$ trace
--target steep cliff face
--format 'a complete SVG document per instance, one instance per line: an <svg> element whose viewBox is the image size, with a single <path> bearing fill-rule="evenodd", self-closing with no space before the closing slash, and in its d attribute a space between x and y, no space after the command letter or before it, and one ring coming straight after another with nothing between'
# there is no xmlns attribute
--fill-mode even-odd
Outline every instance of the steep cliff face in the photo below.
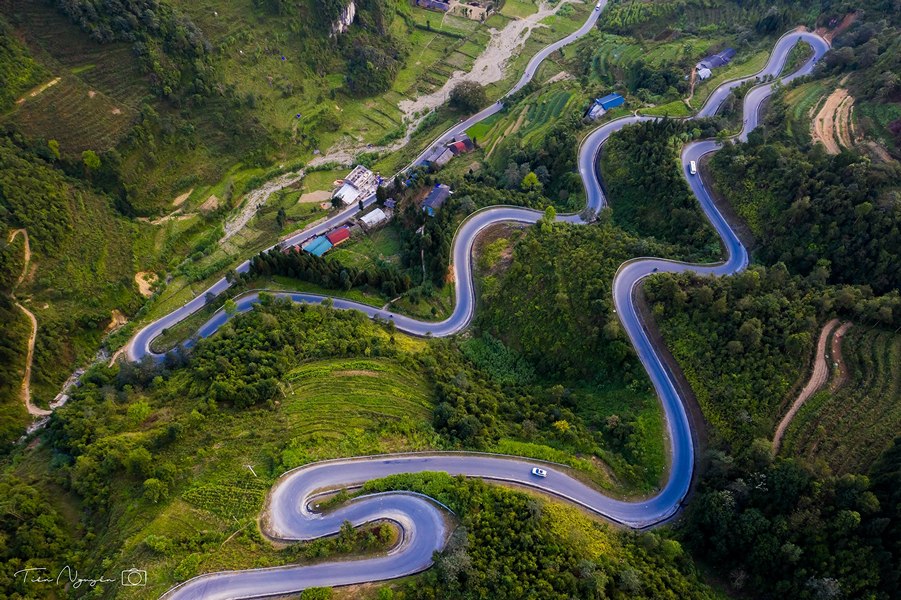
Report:
<svg viewBox="0 0 901 600"><path fill-rule="evenodd" d="M349 28L355 17L356 13L356 6L354 0L351 0L347 6L342 10L337 21L332 24L331 35L334 36L346 32Z"/></svg>

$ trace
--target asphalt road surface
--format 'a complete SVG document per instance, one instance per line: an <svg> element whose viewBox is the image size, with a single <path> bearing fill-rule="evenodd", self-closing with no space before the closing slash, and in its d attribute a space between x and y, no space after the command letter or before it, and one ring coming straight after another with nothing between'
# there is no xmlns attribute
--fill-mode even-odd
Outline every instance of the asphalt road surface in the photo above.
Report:
<svg viewBox="0 0 901 600"><path fill-rule="evenodd" d="M404 533L401 544L387 555L367 560L207 574L191 580L167 592L164 598L193 599L247 598L285 594L316 586L334 586L400 577L429 568L433 551L443 548L447 531L440 509L429 498L401 492L362 497L327 515L317 514L307 506L318 490L343 488L395 473L438 471L515 483L558 496L625 526L642 529L665 522L677 513L691 485L694 459L693 436L683 402L670 375L644 329L633 302L633 291L640 280L659 272L687 272L720 275L736 274L747 266L748 253L715 206L700 176L690 176L688 165L720 147L714 140L688 144L681 155L685 176L709 220L720 235L727 258L719 264L697 265L655 258L642 258L625 262L614 277L613 292L617 313L652 381L665 411L671 459L668 481L654 497L627 503L607 496L571 477L563 467L541 464L548 472L547 478L532 477L530 471L539 461L472 454L411 454L331 461L312 464L286 474L274 487L268 499L266 529L272 536L288 540L312 539L337 533L344 519L357 525L382 519L396 522ZM543 214L535 210L500 206L477 211L456 232L453 257L457 280L455 313L442 322L425 322L342 299L333 299L335 308L360 310L370 316L393 320L399 330L418 335L448 336L467 327L474 311L471 253L476 235L487 226L503 222L535 223ZM587 193L587 208L582 214L558 216L558 220L583 224L606 204L596 170L598 152L610 135L625 126L651 117L630 116L602 125L585 139L579 150L579 167ZM801 39L811 45L815 53L806 65L782 83L809 72L829 47L823 39L809 32L792 32L780 38L766 67L756 76L725 83L712 94L698 116L712 116L733 88L755 77L778 76L793 45ZM159 333L203 305L203 296L140 331L129 346L128 356L135 361L150 355L149 343ZM760 104L771 92L772 82L752 89L744 100L744 126L738 138L744 140L757 123ZM199 338L213 334L229 317L220 310L198 332ZM499 110L492 106L441 136L450 138L459 130ZM320 303L326 298L314 294L282 293L298 302ZM237 300L239 311L250 310L259 297L253 292ZM300 241L329 228L328 221L291 238ZM528 81L539 62L532 61L518 87ZM210 288L215 294L229 287L223 280ZM600 11L595 10L583 30L589 31Z"/></svg>

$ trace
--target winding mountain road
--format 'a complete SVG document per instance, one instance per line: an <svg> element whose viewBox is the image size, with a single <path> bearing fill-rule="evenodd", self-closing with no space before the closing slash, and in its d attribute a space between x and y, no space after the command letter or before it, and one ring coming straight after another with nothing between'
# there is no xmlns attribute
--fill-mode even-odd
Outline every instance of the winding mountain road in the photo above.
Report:
<svg viewBox="0 0 901 600"><path fill-rule="evenodd" d="M642 279L658 272L727 275L742 271L748 264L748 252L716 208L700 176L689 175L688 163L720 148L717 141L701 141L687 145L681 155L685 175L705 214L721 237L727 260L712 265L697 265L656 258L635 259L622 264L614 279L613 292L617 313L660 398L666 417L671 459L668 481L655 496L632 503L611 498L572 477L564 467L543 464L549 475L542 480L529 474L535 460L464 453L411 454L337 460L310 464L283 475L269 496L264 527L271 536L287 540L305 540L335 534L345 519L357 525L380 520L394 521L402 531L402 543L387 555L365 560L207 574L193 579L167 592L163 598L204 600L259 597L286 594L317 586L335 586L401 577L429 568L433 552L443 547L447 532L440 508L430 499L410 493L396 492L360 497L329 514L317 514L308 507L318 491L359 485L365 481L399 473L439 471L513 483L560 497L626 526L641 529L662 523L676 515L688 492L692 478L694 458L693 438L685 406L664 363L647 335L634 304L634 289ZM459 228L454 239L453 260L457 281L455 311L442 322L426 322L343 299L332 299L335 308L359 310L372 317L393 320L398 329L416 335L448 336L459 332L471 322L475 306L471 259L473 242L482 229L501 222L535 223L544 215L540 211L500 205L473 213ZM778 77L792 48L799 40L812 45L814 56L798 71L779 80L784 83L810 72L815 62L829 49L828 43L815 34L795 30L779 39L767 65L755 76L725 83L715 90L697 116L713 116L732 89L753 78ZM630 116L604 124L586 137L579 150L579 168L587 194L587 214L595 213L607 204L596 170L598 152L605 141L622 127L654 117ZM204 305L202 295L185 306L140 330L127 349L130 360L159 356L150 351L151 339ZM757 124L760 105L772 92L772 81L752 89L744 99L744 126L738 137L742 141ZM497 103L444 133L441 139L447 139L500 109ZM543 58L564 44L562 40L533 58L514 91L527 83ZM229 317L221 310L198 330L199 338L213 334ZM298 302L322 303L327 297L300 293L277 293ZM292 237L287 243L295 243L329 228L329 221ZM237 299L239 312L250 310L259 297L255 292ZM596 9L578 35L589 32L600 12ZM561 215L558 221L586 223L582 215ZM219 293L229 287L223 279L208 291Z"/></svg>

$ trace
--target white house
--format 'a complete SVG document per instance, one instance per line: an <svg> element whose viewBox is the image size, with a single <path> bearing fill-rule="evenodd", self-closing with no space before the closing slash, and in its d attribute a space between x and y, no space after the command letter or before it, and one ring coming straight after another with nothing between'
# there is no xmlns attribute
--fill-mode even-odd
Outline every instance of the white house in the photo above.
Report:
<svg viewBox="0 0 901 600"><path fill-rule="evenodd" d="M350 204L363 199L374 194L379 184L381 179L378 174L374 173L362 165L358 165L347 176L333 196L338 198L345 204Z"/></svg>

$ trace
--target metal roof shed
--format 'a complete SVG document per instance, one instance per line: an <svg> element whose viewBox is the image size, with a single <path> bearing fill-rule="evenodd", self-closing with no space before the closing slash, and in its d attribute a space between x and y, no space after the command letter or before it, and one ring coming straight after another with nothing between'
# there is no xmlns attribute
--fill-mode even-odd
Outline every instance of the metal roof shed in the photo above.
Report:
<svg viewBox="0 0 901 600"><path fill-rule="evenodd" d="M623 105L625 101L624 97L616 93L612 93L596 100L596 103L602 107L606 110L617 107Z"/></svg>
<svg viewBox="0 0 901 600"><path fill-rule="evenodd" d="M348 227L341 227L329 233L326 237L328 241L333 245L331 246L336 246L346 241L350 238L350 233Z"/></svg>
<svg viewBox="0 0 901 600"><path fill-rule="evenodd" d="M330 250L333 246L325 236L318 236L311 241L304 244L303 249L312 255L320 257Z"/></svg>

